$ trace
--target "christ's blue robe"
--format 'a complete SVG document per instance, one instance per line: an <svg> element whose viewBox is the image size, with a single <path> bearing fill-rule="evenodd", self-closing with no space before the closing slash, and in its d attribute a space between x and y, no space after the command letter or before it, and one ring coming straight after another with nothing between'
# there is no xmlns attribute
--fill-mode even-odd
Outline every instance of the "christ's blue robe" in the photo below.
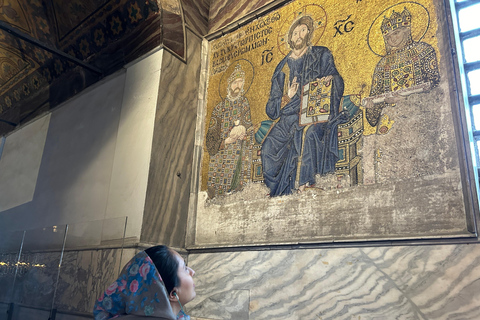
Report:
<svg viewBox="0 0 480 320"><path fill-rule="evenodd" d="M272 77L271 91L266 107L266 113L273 120L278 119L264 140L261 154L265 184L270 190L270 196L290 195L295 188L295 184L299 156L302 156L299 179L299 186L309 183L311 185L315 184L315 175L335 172L335 164L338 160L338 148L337 125L348 121L348 116L346 112L340 112L339 108L344 89L344 83L335 66L333 56L326 47L314 46L309 48L303 56L297 59L290 58L290 52L277 66ZM329 75L333 76L332 83L330 114L327 122L311 125L306 132L302 147L302 137L305 126L299 126L299 119L301 99L300 95L303 85ZM281 105L282 97L287 94L284 89L286 75L282 70L287 63L289 68L289 84L296 77L299 85L297 92L282 109Z"/></svg>

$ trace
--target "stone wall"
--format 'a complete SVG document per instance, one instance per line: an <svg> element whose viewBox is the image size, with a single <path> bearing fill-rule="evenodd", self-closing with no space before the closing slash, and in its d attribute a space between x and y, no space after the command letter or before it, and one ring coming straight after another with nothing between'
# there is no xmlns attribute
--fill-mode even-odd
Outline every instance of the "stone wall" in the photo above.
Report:
<svg viewBox="0 0 480 320"><path fill-rule="evenodd" d="M40 157L42 163L28 186L30 191L20 203L0 213L0 228L16 229L105 218L133 216L131 233L148 242L183 246L191 181L193 153L200 151L193 146L198 90L202 98L204 83L200 82L200 39L187 31L188 53L186 65L162 50L141 64L135 65L76 97L38 124L47 123L48 130L39 124L36 132L46 138L45 149L32 151L30 155ZM188 254L188 265L194 269L197 297L185 307L193 319L303 319L475 319L480 317L480 301L477 293L480 289L480 248L478 244L459 244L319 249L266 250L202 253ZM136 248L125 249L120 259L121 249L67 250L63 258L54 305L60 310L89 314L96 298L116 277L121 267L137 252ZM32 253L43 268L33 268L19 275L14 291L4 290L0 293L0 301L7 301L12 294L18 304L49 308L53 299L52 285L56 283L59 254L54 252ZM199 233L208 244L218 244L216 230L231 244L243 244L253 240L275 243L271 230L261 228L244 210L242 238L229 233L229 226L221 216L211 216L204 225L197 226ZM211 32L270 2L212 1L209 15ZM23 307L17 309L17 317L23 320L47 318L49 312ZM204 2L199 16L190 15L190 24L198 20L197 32L205 32L204 19L207 11ZM321 206L321 198L312 195L299 203L302 207ZM92 237L92 225L74 233L74 241ZM11 288L13 284L11 275L0 275L0 288ZM56 319L77 320L85 316L59 313ZM272 217L272 227L281 233L282 224ZM408 225L403 221L396 227L408 232ZM18 131L20 141L28 139L26 132ZM6 304L0 304L0 320L6 309ZM456 220L458 231L465 231L465 226ZM237 205L245 209L245 202L239 197ZM380 227L394 227L387 223L376 221ZM456 179L454 192L459 192L461 185ZM4 155L9 156L7 136ZM421 197L405 185L405 191ZM446 213L455 207L442 206ZM320 216L313 214L307 217L319 220ZM356 216L346 216L353 224ZM425 223L423 216L418 216L419 223ZM301 229L295 224L286 227ZM357 209L365 208L359 201ZM16 154L9 163L15 164ZM351 191L362 192L361 187ZM439 181L435 187L443 188ZM443 141L451 142L452 136Z"/></svg>
<svg viewBox="0 0 480 320"><path fill-rule="evenodd" d="M323 33L311 52L325 46L331 51L336 69L344 80L343 108L348 109L345 103L354 96L364 101L378 89L372 83L388 83L388 92L391 80L377 80L380 63L413 56L423 46L433 49L430 54L432 69L436 75L428 90L411 94L393 105L378 106L380 121L372 127L367 120L369 112L358 100L357 115L364 121L356 134L360 138L354 149L357 164L338 160L336 165L356 168L356 183L350 183L354 171L339 173L324 159L340 154L351 154L329 141L332 152L322 152L325 140L332 138L322 131L315 139L321 140L316 148L304 149L301 140L313 132L312 127L283 126L287 118L295 124L295 115L281 115L279 120L265 112L266 105L272 107L282 92L269 89L278 87L272 76L285 61L283 47L278 45L293 20L292 14L313 14L304 1L295 1L261 15L257 19L232 31L234 25L259 5L263 9L271 5L260 2L249 3L237 2L235 8L212 1L210 13L212 23L216 10L225 23L231 19L232 26L221 29L222 36L211 40L207 52L209 60L203 67L209 71L206 99L198 111L196 146L202 155L194 159L194 167L201 166L201 172L194 175L195 183L200 185L190 213L191 228L187 248L192 249L213 247L377 240L474 237L473 220L475 199L471 195L475 188L471 160L464 149L468 136L458 98L454 93L459 80L455 78L453 61L450 53L453 45L447 34L449 26L443 3L425 0L420 4L409 3L409 10L417 10L417 20L429 13L431 24L425 26L425 39L414 39L410 48L404 47L395 55L376 56L371 46L386 49L380 30L383 14L390 16L397 10L404 10L404 4L394 0L339 5L331 0L321 4L326 15L319 15L318 19L330 15L329 19L318 21L318 25L324 25ZM232 125L237 110L221 106L227 85L225 81L233 72L233 66L241 64L245 75L244 96L254 132L269 119L277 121L269 130L264 142L230 145L219 151L209 150L207 136L214 137L215 123L226 128ZM355 27L351 34L342 38L334 32L333 21L342 17L345 10L355 19ZM304 151L305 159L316 159L301 172L311 180L300 187L300 166ZM427 66L418 67L416 57L403 61L418 77ZM271 188L250 175L255 167L269 173L264 176ZM241 169L236 170L232 162L235 153L242 154ZM409 78L411 82L401 91L423 82L419 78ZM243 176L240 185L233 188L234 176ZM272 60L264 63L263 54L270 50ZM225 137L215 137L215 143L227 145ZM248 44L251 39L263 39L260 46ZM260 161L251 155L256 151L262 154ZM393 63L384 69L397 68ZM389 79L390 71L385 71L385 77ZM273 48L262 48L264 43ZM300 102L291 108L300 108ZM320 132L321 124L314 128ZM252 30L259 30L253 37ZM346 141L352 138L343 136Z"/></svg>
<svg viewBox="0 0 480 320"><path fill-rule="evenodd" d="M149 177L145 198L145 212L143 218L141 242L160 243L176 247L184 247L192 171L192 164L194 145L197 101L200 76L201 38L187 29L187 62L184 63L166 51L164 51L155 118L155 126L152 139L152 152L149 167Z"/></svg>
<svg viewBox="0 0 480 320"><path fill-rule="evenodd" d="M333 319L478 319L480 315L480 303L477 293L480 289L480 245L467 245L402 246L382 247L293 250L190 254L188 263L196 272L195 281L197 296L186 308L190 315L211 319L232 319L239 320L250 319L321 320Z"/></svg>
<svg viewBox="0 0 480 320"><path fill-rule="evenodd" d="M8 307L7 303L15 302L14 319L40 319L43 314L48 315L51 307L57 309L59 314L63 314L61 318L71 320L76 319L71 313L76 313L80 317L91 314L96 299L104 292L105 288L117 278L122 267L136 254L137 250L116 248L118 249L78 250L65 251L62 257L61 251L28 253L22 255L20 261L24 263L28 260L29 266L20 267L14 284L13 281L14 273L0 273L0 285L3 289L0 294L0 311ZM61 260L61 268L58 267Z"/></svg>
<svg viewBox="0 0 480 320"><path fill-rule="evenodd" d="M323 319L477 319L480 315L480 303L476 294L480 288L480 246L475 244L463 245L402 246L324 249L276 250L189 254L187 264L196 271L195 282L197 297L186 306L186 311L195 319L235 320L258 319L312 320ZM65 313L70 312L90 313L96 299L118 274L119 270L138 250L125 248L120 261L120 249L67 251L64 256L58 284L55 306L60 311L56 319L75 320L85 316ZM26 306L49 307L52 301L52 285L56 277L56 268L32 270L18 277L15 293L16 302L25 305L15 310L22 320L35 319L48 312L32 309ZM38 260L54 266L58 254L40 254ZM0 304L0 310L6 309L5 304Z"/></svg>
<svg viewBox="0 0 480 320"><path fill-rule="evenodd" d="M0 231L32 229L42 227L124 217L130 217L126 236L139 238L145 202L145 195L152 144L152 135L159 84L163 49L151 55L87 89L42 118L6 137L5 146L0 163L3 174L0 180L0 190L9 190L3 195L16 194L16 198L9 196L0 209ZM31 143L39 141L32 148Z"/></svg>

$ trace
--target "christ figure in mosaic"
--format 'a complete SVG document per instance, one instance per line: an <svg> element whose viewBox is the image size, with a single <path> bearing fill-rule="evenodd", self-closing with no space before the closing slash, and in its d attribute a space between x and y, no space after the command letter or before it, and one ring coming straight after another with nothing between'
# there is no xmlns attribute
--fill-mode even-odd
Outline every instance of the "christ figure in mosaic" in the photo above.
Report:
<svg viewBox="0 0 480 320"><path fill-rule="evenodd" d="M348 121L348 114L340 110L340 104L344 89L344 83L335 65L333 56L328 48L321 46L312 46L310 42L315 30L315 24L313 18L307 15L303 15L291 24L288 34L288 43L291 49L287 55L277 66L272 76L270 96L266 106L266 113L273 120L277 120L263 142L261 153L264 177L264 182L270 190L270 196L280 196L303 191L305 187L314 185L316 175L322 175L335 172L335 164L339 158L338 149L337 126Z"/></svg>
<svg viewBox="0 0 480 320"><path fill-rule="evenodd" d="M207 187L208 198L212 198L218 195L224 195L236 191L241 190L246 183L251 180L252 148L254 139L250 108L248 100L244 95L245 73L239 63L228 79L227 95L225 99L215 107L210 118L209 127L206 136L206 148L210 156Z"/></svg>
<svg viewBox="0 0 480 320"><path fill-rule="evenodd" d="M401 13L393 11L391 17L385 17L381 25L381 31L385 42L386 54L379 62L376 67L373 75L370 96L362 102L366 108L366 119L371 126L377 126L383 109L387 106L395 106L395 104L405 99L405 97L414 93L426 92L433 88L438 86L440 78L435 50L431 45L423 42L416 42L412 40L411 29L412 14L405 8ZM377 133L384 134L388 129L381 127L377 127Z"/></svg>

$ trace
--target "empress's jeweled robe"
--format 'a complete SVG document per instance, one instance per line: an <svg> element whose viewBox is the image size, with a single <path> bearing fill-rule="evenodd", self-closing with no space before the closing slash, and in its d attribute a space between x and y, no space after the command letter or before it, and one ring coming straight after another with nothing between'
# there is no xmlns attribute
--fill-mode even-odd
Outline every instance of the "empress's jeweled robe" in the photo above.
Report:
<svg viewBox="0 0 480 320"><path fill-rule="evenodd" d="M430 83L430 89L438 86L440 78L435 50L431 45L423 42L414 42L402 49L388 54L380 60L375 69L372 80L372 86L370 96L373 96L389 92L393 92L426 83ZM380 118L383 108L389 104L383 102L375 104L372 108L366 109L366 119L371 126L376 126Z"/></svg>

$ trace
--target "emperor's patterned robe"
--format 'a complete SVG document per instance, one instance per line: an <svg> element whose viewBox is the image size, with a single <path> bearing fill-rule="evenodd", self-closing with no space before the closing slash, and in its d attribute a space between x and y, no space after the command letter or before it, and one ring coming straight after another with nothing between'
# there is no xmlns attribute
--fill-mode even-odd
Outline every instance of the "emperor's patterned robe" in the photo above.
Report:
<svg viewBox="0 0 480 320"><path fill-rule="evenodd" d="M233 102L227 98L216 106L212 113L206 137L206 145L210 158L207 184L209 197L213 197L217 195L221 195L241 189L247 181L251 181L252 151L254 135L251 120L250 106L246 97L241 97ZM229 135L230 131L235 127L235 121L239 121L239 125L243 125L246 129L246 138L243 140L238 140L230 144L225 144L225 140Z"/></svg>

